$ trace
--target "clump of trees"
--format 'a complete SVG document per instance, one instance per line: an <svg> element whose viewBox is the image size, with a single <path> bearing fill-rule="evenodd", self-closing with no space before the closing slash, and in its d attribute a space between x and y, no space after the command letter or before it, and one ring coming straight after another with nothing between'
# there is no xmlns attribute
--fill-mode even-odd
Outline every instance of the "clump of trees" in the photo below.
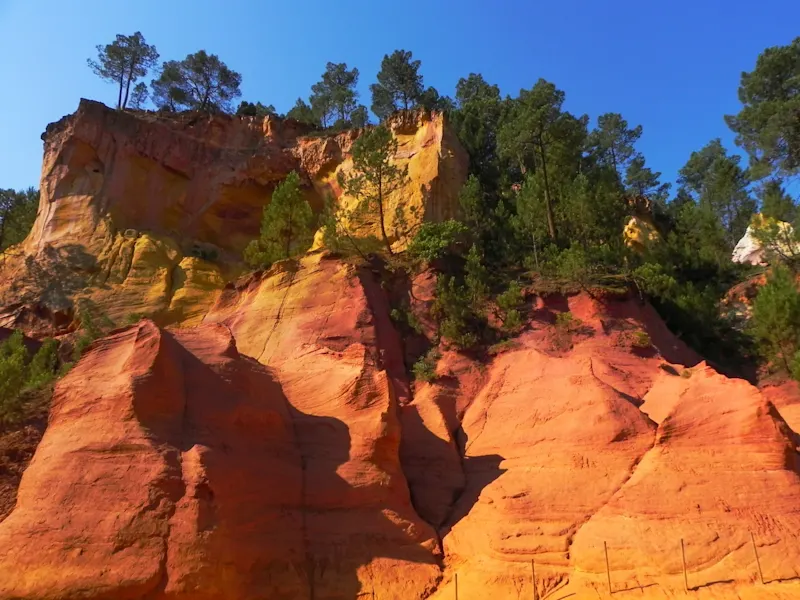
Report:
<svg viewBox="0 0 800 600"><path fill-rule="evenodd" d="M31 229L37 213L39 202L39 191L32 187L22 191L17 191L10 189L0 190L0 255L8 248L23 241Z"/></svg>
<svg viewBox="0 0 800 600"><path fill-rule="evenodd" d="M57 353L58 344L53 340L45 340L35 354L31 357L25 345L22 331L16 330L0 344L0 423L15 422L23 412L25 400L23 393L41 388L50 383L56 376L58 360Z"/></svg>
<svg viewBox="0 0 800 600"><path fill-rule="evenodd" d="M214 54L208 54L204 49L189 55L181 61L168 61L162 64L159 76L151 82L153 100L159 108L168 108L173 111L189 109L204 112L230 112L232 101L241 95L240 87L242 78L240 74L231 69Z"/></svg>
<svg viewBox="0 0 800 600"><path fill-rule="evenodd" d="M791 370L790 348L778 355L768 333L779 321L763 316L780 303L768 299L778 287L787 299L792 286L777 272L766 287L752 335L746 336L720 311L720 299L730 286L749 275L748 268L731 263L731 251L759 210L768 219L760 234L779 261L797 272L798 259L785 249L798 239L800 212L785 183L800 173L800 131L796 119L800 105L800 37L789 45L765 49L751 72L743 73L739 90L742 110L726 119L746 157L740 157L716 138L687 157L674 189L648 163L639 146L644 128L613 111L595 119L566 110L566 93L553 82L541 79L510 97L478 73L470 73L457 82L453 99L424 84L421 61L402 48L384 56L375 81L369 86L371 112L381 125L366 130L353 145L354 170L340 179L341 188L358 201L358 210L346 215L330 203L318 220L330 240L352 246L362 256L376 250L393 257L392 241L402 235L405 207L396 215L387 215L386 198L406 182L406 172L393 161L397 143L385 123L395 112L418 108L443 111L469 156L469 177L460 194L461 213L458 220L421 226L408 246L411 259L435 263L441 274L435 310L442 335L461 347L480 345L519 330L524 319L520 285L580 288L634 286L648 295L669 326L708 358L729 365L746 358L754 343L767 360ZM241 76L212 54L200 51L181 60L164 62L149 91L141 80L159 56L138 32L99 49L91 68L119 86L119 108L142 106L148 99L166 110L230 111L240 94ZM367 127L371 117L358 92L361 72L347 63L329 63L307 98L299 98L286 115L321 130ZM299 252L309 238L313 220L294 176L279 190L265 211L261 237L248 247L248 261L262 266ZM653 222L661 240L639 253L627 248L619 232L634 214ZM355 222L366 211L381 227L380 249L354 237L343 224ZM277 114L274 106L243 101L236 114L258 116ZM779 221L795 222L793 229L774 225ZM391 218L400 229L390 232Z"/></svg>

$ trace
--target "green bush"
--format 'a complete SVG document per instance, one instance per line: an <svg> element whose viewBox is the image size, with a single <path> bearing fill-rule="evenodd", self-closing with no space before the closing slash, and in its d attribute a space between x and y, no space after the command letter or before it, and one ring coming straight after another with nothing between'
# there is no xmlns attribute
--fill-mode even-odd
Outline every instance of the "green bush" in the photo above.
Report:
<svg viewBox="0 0 800 600"><path fill-rule="evenodd" d="M555 323L556 328L568 332L572 332L581 326L582 322L581 320L574 317L571 312L567 311L568 312L557 313Z"/></svg>
<svg viewBox="0 0 800 600"><path fill-rule="evenodd" d="M436 377L436 369L437 363L441 356L437 349L433 348L415 362L412 368L413 375L415 380L428 382L433 381Z"/></svg>
<svg viewBox="0 0 800 600"><path fill-rule="evenodd" d="M12 422L18 419L23 411L25 400L23 392L27 390L36 390L48 384L55 378L58 359L57 354L58 343L53 340L46 340L28 364L28 353L24 343L24 338L22 332L17 330L0 345L0 422L5 423Z"/></svg>
<svg viewBox="0 0 800 600"><path fill-rule="evenodd" d="M464 241L468 233L468 229L463 223L453 220L449 220L437 223L427 222L421 226L408 247L408 252L412 258L431 262L444 256L453 251L457 244Z"/></svg>
<svg viewBox="0 0 800 600"><path fill-rule="evenodd" d="M26 362L27 354L24 344L22 332L17 330L0 345L0 421L4 422L14 419L20 411L20 394L26 382Z"/></svg>
<svg viewBox="0 0 800 600"><path fill-rule="evenodd" d="M631 336L631 345L636 348L643 349L649 349L652 345L652 341L649 335L643 331L639 330L633 332Z"/></svg>
<svg viewBox="0 0 800 600"><path fill-rule="evenodd" d="M498 309L498 315L502 322L503 330L509 333L517 332L522 326L523 320L521 310L524 305L523 295L521 286L516 282L512 282L509 286L506 291L497 296L496 301Z"/></svg>
<svg viewBox="0 0 800 600"><path fill-rule="evenodd" d="M46 339L32 359L29 365L25 387L33 389L41 387L51 382L56 376L56 372L58 364L58 343L52 339Z"/></svg>
<svg viewBox="0 0 800 600"><path fill-rule="evenodd" d="M456 347L462 349L470 348L476 345L480 339L478 334L482 331L485 320L473 309L473 297L469 290L466 286L457 284L455 278L445 275L440 275L437 285L437 292L432 311L439 322L440 335Z"/></svg>
<svg viewBox="0 0 800 600"><path fill-rule="evenodd" d="M790 374L794 374L797 367L797 356L800 351L800 294L797 290L794 278L786 267L780 266L775 268L753 302L751 329L758 343L759 351L765 359L781 366Z"/></svg>

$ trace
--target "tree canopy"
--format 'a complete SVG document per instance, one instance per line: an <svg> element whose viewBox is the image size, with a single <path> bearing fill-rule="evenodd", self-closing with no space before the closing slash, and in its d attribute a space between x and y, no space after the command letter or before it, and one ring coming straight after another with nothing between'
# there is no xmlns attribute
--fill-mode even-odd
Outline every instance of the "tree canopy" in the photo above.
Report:
<svg viewBox="0 0 800 600"><path fill-rule="evenodd" d="M216 54L208 54L204 49L189 55L182 61L168 61L163 64L159 76L151 82L153 100L159 108L174 110L188 109L208 112L231 111L231 101L240 96L241 75L227 67Z"/></svg>
<svg viewBox="0 0 800 600"><path fill-rule="evenodd" d="M4 251L9 247L23 241L30 231L36 216L39 204L39 191L32 187L22 191L17 191L10 189L4 190L0 189L0 251Z"/></svg>
<svg viewBox="0 0 800 600"><path fill-rule="evenodd" d="M386 229L386 199L406 183L407 169L394 164L393 160L397 150L398 143L387 126L378 126L361 134L352 147L353 170L350 174L339 173L339 183L345 192L359 200L358 212L377 215L383 241L388 253L392 255L392 244ZM396 216L402 220L402 215Z"/></svg>
<svg viewBox="0 0 800 600"><path fill-rule="evenodd" d="M260 237L249 244L245 251L244 257L249 264L256 267L267 267L276 261L294 256L307 250L311 243L311 228L313 220L313 214L301 188L299 175L294 170L275 189L269 203L263 210Z"/></svg>
<svg viewBox="0 0 800 600"><path fill-rule="evenodd" d="M771 174L785 176L800 173L800 62L800 36L789 45L768 48L759 56L754 71L742 73L738 96L743 107L738 114L725 117L730 128L737 134L736 141L749 155L752 169L758 178Z"/></svg>
<svg viewBox="0 0 800 600"><path fill-rule="evenodd" d="M412 52L404 50L396 50L390 55L385 55L381 63L381 68L377 75L377 83L371 85L372 99L372 110L381 121L399 109L407 110L416 106L423 93L423 77L419 72L421 61L412 59Z"/></svg>
<svg viewBox="0 0 800 600"><path fill-rule="evenodd" d="M154 67L159 57L155 46L147 44L141 32L137 32L130 36L118 34L113 42L104 46L97 45L97 59L87 59L88 66L100 77L118 86L118 96L117 109L123 109L127 107L132 84L141 78L146 76L150 68Z"/></svg>

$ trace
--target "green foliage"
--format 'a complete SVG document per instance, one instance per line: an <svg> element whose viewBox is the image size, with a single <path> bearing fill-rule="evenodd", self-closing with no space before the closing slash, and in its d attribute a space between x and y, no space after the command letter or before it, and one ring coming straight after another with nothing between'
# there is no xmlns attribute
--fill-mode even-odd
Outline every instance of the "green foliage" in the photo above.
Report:
<svg viewBox="0 0 800 600"><path fill-rule="evenodd" d="M37 352L33 357L28 367L26 387L35 389L43 386L51 382L56 376L56 371L58 363L58 342L52 339L47 339L42 344Z"/></svg>
<svg viewBox="0 0 800 600"><path fill-rule="evenodd" d="M586 127L588 119L585 115L579 119L561 109L566 95L550 82L541 79L529 90L521 90L519 96L512 104L507 115L497 133L499 155L507 161L511 169L519 174L520 178L529 172L540 179L548 235L553 240L557 240L557 230L555 218L556 189L560 178L566 175L570 180L577 174L587 136Z"/></svg>
<svg viewBox="0 0 800 600"><path fill-rule="evenodd" d="M53 340L46 340L29 362L22 332L16 329L4 342L0 343L0 423L14 422L22 413L25 401L23 392L29 390L36 390L50 383L56 376L56 369L58 360L57 353L58 344Z"/></svg>
<svg viewBox="0 0 800 600"><path fill-rule="evenodd" d="M421 324L413 312L408 308L410 307L404 305L404 306L392 308L390 312L390 317L395 324L400 328L401 332L412 332L423 335L424 331Z"/></svg>
<svg viewBox="0 0 800 600"><path fill-rule="evenodd" d="M320 81L312 86L312 93L310 99L312 110L324 128L339 121L344 125L350 123L353 114L357 108L358 93L356 89L360 72L355 68L348 70L346 63L336 63L328 62Z"/></svg>
<svg viewBox="0 0 800 600"><path fill-rule="evenodd" d="M310 206L303 196L299 175L294 171L275 189L269 204L264 208L262 220L260 237L249 244L245 250L244 257L247 263L256 268L264 268L279 260L292 257L306 250L311 245L313 215Z"/></svg>
<svg viewBox="0 0 800 600"><path fill-rule="evenodd" d="M798 215L798 207L793 199L785 190L778 179L770 179L760 185L758 189L758 193L761 204L761 214L765 217L785 222L794 222Z"/></svg>
<svg viewBox="0 0 800 600"><path fill-rule="evenodd" d="M77 318L80 324L81 330L74 342L73 351L73 360L77 362L93 342L103 336L115 326L114 322L100 309L93 303L85 298L78 301Z"/></svg>
<svg viewBox="0 0 800 600"><path fill-rule="evenodd" d="M503 328L507 333L516 333L522 326L522 310L524 306L524 301L522 289L518 282L512 281L504 292L497 296L496 301L500 319L502 320Z"/></svg>
<svg viewBox="0 0 800 600"><path fill-rule="evenodd" d="M419 381L430 382L436 379L436 367L441 355L436 348L432 348L423 356L418 359L414 364L412 368L412 372L415 380Z"/></svg>
<svg viewBox="0 0 800 600"><path fill-rule="evenodd" d="M556 314L555 325L557 329L569 332L574 332L582 325L582 321L574 316L570 311L566 311Z"/></svg>
<svg viewBox="0 0 800 600"><path fill-rule="evenodd" d="M385 55L382 61L380 70L377 75L377 83L371 85L372 99L372 110L378 117L382 121L399 109L406 110L415 106L419 101L423 93L423 76L418 72L421 65L420 60L412 60L412 52L403 50L396 50L390 55Z"/></svg>
<svg viewBox="0 0 800 600"><path fill-rule="evenodd" d="M147 85L143 82L138 82L134 87L130 99L130 106L132 109L139 110L143 109L148 99L149 95Z"/></svg>
<svg viewBox="0 0 800 600"><path fill-rule="evenodd" d="M312 108L304 101L300 98L298 98L293 108L289 110L285 117L296 120L302 123L314 126L320 126L320 121Z"/></svg>
<svg viewBox="0 0 800 600"><path fill-rule="evenodd" d="M139 31L130 36L118 34L111 44L97 46L97 60L88 59L87 64L97 76L119 86L117 109L123 109L127 107L132 84L146 75L150 68L155 65L159 57L155 46L147 44L143 36ZM141 88L137 85L134 89L134 108L138 108L141 103Z"/></svg>
<svg viewBox="0 0 800 600"><path fill-rule="evenodd" d="M456 134L469 155L471 176L479 178L481 186L487 189L493 189L498 183L500 170L497 152L497 131L504 109L498 86L488 84L481 75L472 73L466 78L460 79L456 86L456 109L451 111L451 121Z"/></svg>
<svg viewBox="0 0 800 600"><path fill-rule="evenodd" d="M135 312L129 314L125 317L123 321L123 325L126 326L133 325L139 322L146 317L144 314Z"/></svg>
<svg viewBox="0 0 800 600"><path fill-rule="evenodd" d="M800 37L796 37L790 45L767 48L758 58L753 72L742 72L739 90L739 99L743 106L738 114L724 117L730 128L737 134L736 143L744 148L749 155L751 168L759 178L767 174L784 175L793 175L800 172L800 128L798 121L800 104Z"/></svg>
<svg viewBox="0 0 800 600"><path fill-rule="evenodd" d="M649 349L652 345L652 341L648 333L642 330L638 330L631 333L631 345L636 348L643 349Z"/></svg>
<svg viewBox="0 0 800 600"><path fill-rule="evenodd" d="M645 166L645 159L643 155L637 154L632 159L627 167L625 175L625 185L627 193L634 197L642 197L650 199L657 203L664 204L667 200L671 184L660 182L661 173L652 171L653 170Z"/></svg>
<svg viewBox="0 0 800 600"><path fill-rule="evenodd" d="M151 82L153 100L158 108L174 111L186 109L211 113L216 112L231 112L231 101L241 95L240 87L242 79L240 74L232 70L214 54L209 54L203 49L179 61L168 61L163 63L159 77Z"/></svg>
<svg viewBox="0 0 800 600"><path fill-rule="evenodd" d="M407 181L407 168L393 164L393 158L397 151L398 142L386 126L378 126L363 133L354 143L352 149L353 170L350 174L339 173L339 184L345 192L359 201L355 214L376 216L380 226L382 238L388 253L392 255L391 242L386 230L386 203L388 196L402 187ZM398 202L399 215L395 215L395 221L404 221L404 206ZM397 231L395 238L408 233L404 231Z"/></svg>
<svg viewBox="0 0 800 600"><path fill-rule="evenodd" d="M18 413L20 408L19 401L19 396L25 384L26 374L26 363L27 354L23 340L22 332L17 330L0 345L0 421L7 421L13 419Z"/></svg>
<svg viewBox="0 0 800 600"><path fill-rule="evenodd" d="M432 262L454 251L455 247L466 239L469 230L463 223L453 220L448 220L443 222L426 222L419 229L409 245L407 250L411 258Z"/></svg>
<svg viewBox="0 0 800 600"><path fill-rule="evenodd" d="M793 372L793 362L800 346L800 298L794 278L789 270L780 266L775 268L769 277L766 285L762 287L754 301L751 325L753 334L757 340L760 353L768 360L784 368L789 373Z"/></svg>
<svg viewBox="0 0 800 600"><path fill-rule="evenodd" d="M709 211L719 222L725 233L724 246L725 252L729 253L745 232L756 207L755 201L750 195L748 188L750 181L747 174L739 165L740 157L735 155L728 155L720 140L716 138L699 151L693 153L679 173L678 183L691 193L700 207Z"/></svg>
<svg viewBox="0 0 800 600"><path fill-rule="evenodd" d="M429 87L421 94L418 101L420 106L430 112L446 112L452 110L454 107L454 103L452 99L446 96L441 96L436 88L432 87Z"/></svg>
<svg viewBox="0 0 800 600"><path fill-rule="evenodd" d="M447 275L440 275L438 280L436 297L432 309L432 313L439 323L439 335L456 348L467 349L476 345L485 326L485 319L475 311L470 292L465 286L458 283L455 278Z"/></svg>
<svg viewBox="0 0 800 600"><path fill-rule="evenodd" d="M465 267L465 276L464 280L470 303L472 309L476 314L480 314L484 311L489 292L488 283L488 272L483 262L483 258L477 246L473 245L467 255Z"/></svg>
<svg viewBox="0 0 800 600"><path fill-rule="evenodd" d="M262 118L271 115L277 115L277 111L273 105L264 106L261 102L253 103L245 101L242 101L237 109L235 114L239 116L249 116Z"/></svg>
<svg viewBox="0 0 800 600"><path fill-rule="evenodd" d="M0 252L5 250L11 246L22 242L28 234L34 222L39 204L39 191L31 187L24 191L0 190Z"/></svg>
<svg viewBox="0 0 800 600"><path fill-rule="evenodd" d="M589 147L596 155L599 163L608 167L621 175L627 168L636 154L635 144L642 135L642 125L632 128L628 128L628 122L618 113L606 113L598 117L598 126L589 136L587 142Z"/></svg>

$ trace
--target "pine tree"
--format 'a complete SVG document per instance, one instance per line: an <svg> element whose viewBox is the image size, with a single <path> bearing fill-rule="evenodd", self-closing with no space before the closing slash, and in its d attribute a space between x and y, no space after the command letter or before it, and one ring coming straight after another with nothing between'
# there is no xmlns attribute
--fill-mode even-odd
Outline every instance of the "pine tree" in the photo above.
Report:
<svg viewBox="0 0 800 600"><path fill-rule="evenodd" d="M762 287L753 303L752 324L753 333L759 342L760 349L765 358L782 366L788 373L792 371L792 362L800 347L800 298L793 275L784 267L778 266L773 271L764 287Z"/></svg>
<svg viewBox="0 0 800 600"><path fill-rule="evenodd" d="M796 37L790 45L767 48L758 58L753 72L742 72L738 98L743 106L738 115L729 115L724 118L731 129L737 134L736 143L745 149L750 158L750 166L757 178L769 175L791 176L800 173L800 125L798 118L800 106L800 37Z"/></svg>
<svg viewBox="0 0 800 600"><path fill-rule="evenodd" d="M179 61L168 61L163 64L159 77L151 82L154 100L159 108L167 107L172 110L184 108L206 112L229 112L231 108L231 101L241 95L240 87L242 79L240 74L232 70L214 54L209 54L203 49Z"/></svg>
<svg viewBox="0 0 800 600"><path fill-rule="evenodd" d="M39 204L39 191L34 188L29 188L25 191L5 190L0 190L0 252L11 246L22 242L28 234L34 222Z"/></svg>
<svg viewBox="0 0 800 600"><path fill-rule="evenodd" d="M601 163L610 167L622 176L636 153L634 146L643 133L641 125L632 128L628 128L628 122L618 113L606 113L598 117L598 127L590 134L588 142L589 146L599 157Z"/></svg>
<svg viewBox="0 0 800 600"><path fill-rule="evenodd" d="M716 215L727 234L727 243L729 251L743 235L756 208L755 200L750 196L748 189L750 182L748 175L739 165L740 157L735 155L729 155L719 139L715 139L700 150L692 153L689 159L679 172L678 183L693 195L698 204L707 207Z"/></svg>
<svg viewBox="0 0 800 600"><path fill-rule="evenodd" d="M666 203L671 185L668 183L661 183L660 180L661 173L652 171L653 170L645 166L645 160L643 155L637 153L630 161L627 167L625 175L625 185L627 193L632 196L641 196L662 204Z"/></svg>
<svg viewBox="0 0 800 600"><path fill-rule="evenodd" d="M321 120L323 127L337 123L343 126L350 122L352 114L357 108L358 93L356 89L360 72L355 68L348 70L346 63L336 63L328 62L320 81L312 86L312 94L310 98L312 108Z"/></svg>
<svg viewBox="0 0 800 600"><path fill-rule="evenodd" d="M159 57L155 46L147 44L141 32L136 32L130 36L118 34L114 42L104 46L100 45L96 47L98 55L96 60L88 59L86 64L100 77L118 85L118 98L117 109L124 109L127 105L132 84L146 75L150 68L155 65Z"/></svg>
<svg viewBox="0 0 800 600"><path fill-rule="evenodd" d="M359 200L357 212L377 215L380 226L382 238L388 253L393 254L390 240L386 231L386 202L389 196L404 185L407 180L407 168L393 164L393 158L397 151L398 144L388 127L379 126L363 133L355 142L352 149L353 171L349 174L339 173L339 184L347 194Z"/></svg>
<svg viewBox="0 0 800 600"><path fill-rule="evenodd" d="M310 246L312 235L312 224L313 216L310 206L303 196L299 175L294 171L275 189L269 204L264 208L262 220L260 237L249 244L245 250L244 256L249 265L256 267L266 267L279 260L291 257L303 252Z"/></svg>
<svg viewBox="0 0 800 600"><path fill-rule="evenodd" d="M313 108L300 98L298 98L293 108L288 111L286 117L290 119L294 119L300 122L317 127L320 125L320 120L315 114Z"/></svg>
<svg viewBox="0 0 800 600"><path fill-rule="evenodd" d="M382 121L399 109L407 110L414 107L419 101L423 93L423 77L418 72L422 61L412 59L412 52L403 50L397 50L390 55L385 55L381 64L381 69L377 76L378 83L370 85L373 99L372 110L378 117Z"/></svg>

